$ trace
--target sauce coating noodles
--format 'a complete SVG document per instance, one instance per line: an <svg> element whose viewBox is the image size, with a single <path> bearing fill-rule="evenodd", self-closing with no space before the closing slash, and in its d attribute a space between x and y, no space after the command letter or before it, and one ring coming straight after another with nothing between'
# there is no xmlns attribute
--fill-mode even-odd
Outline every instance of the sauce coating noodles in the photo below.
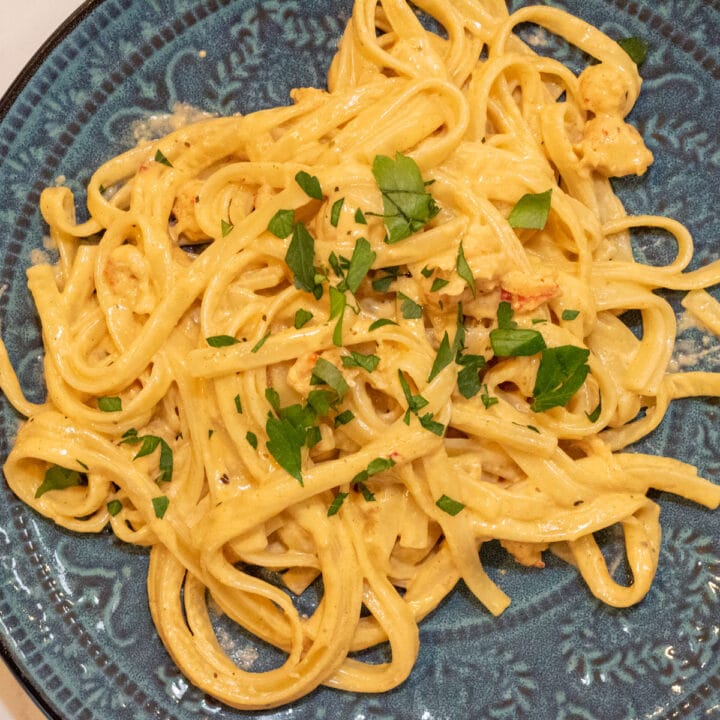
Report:
<svg viewBox="0 0 720 720"><path fill-rule="evenodd" d="M28 269L28 283L42 324L48 401L36 406L25 399L2 347L0 384L10 402L26 417L4 468L9 486L24 502L65 528L83 533L111 529L123 541L151 548L148 586L152 618L169 653L191 682L228 705L251 710L289 703L322 684L354 692L384 692L404 682L417 659L419 623L462 579L491 614L500 614L511 601L482 568L478 549L495 539L522 564L541 568L547 549L575 565L594 595L613 606L636 604L647 593L657 567L660 542L659 506L646 495L654 487L717 508L720 489L677 460L624 451L657 426L673 398L720 394L720 376L706 372L667 373L675 336L675 312L654 289L691 290L686 305L708 325L720 327L720 312L704 289L720 281L719 262L688 272L693 242L684 226L669 218L626 215L608 178L645 172L653 157L626 118L642 85L636 64L617 42L562 10L537 5L510 14L499 0L417 0L414 4L445 28L442 36L426 30L405 0L357 0L328 76L328 90L297 89L290 106L194 123L107 161L94 173L87 192L88 221L76 224L73 195L65 186L45 189L40 203L60 260ZM229 619L287 654L281 666L263 673L241 669L225 653L213 631L210 598ZM578 77L555 59L537 56L513 32L520 23L535 23L595 58ZM661 268L634 262L629 233L638 227L662 229L678 247L674 260ZM592 533L620 523L633 583L614 580ZM351 653L388 641L392 659L375 665L359 661ZM322 596L311 616L302 616L293 601L315 582ZM638 339L618 317L629 309L641 311L643 329Z"/></svg>

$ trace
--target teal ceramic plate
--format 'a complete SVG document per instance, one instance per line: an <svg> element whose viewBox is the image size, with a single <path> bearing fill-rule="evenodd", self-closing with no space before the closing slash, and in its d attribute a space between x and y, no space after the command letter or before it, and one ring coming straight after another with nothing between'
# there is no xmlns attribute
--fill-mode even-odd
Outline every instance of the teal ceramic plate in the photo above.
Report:
<svg viewBox="0 0 720 720"><path fill-rule="evenodd" d="M106 535L83 537L62 531L21 505L2 483L0 487L0 651L51 718L135 720L150 718L350 718L354 720L541 719L699 718L720 716L720 515L669 497L660 497L664 532L659 573L646 601L626 611L604 607L592 598L570 569L551 559L543 572L520 569L492 547L482 550L490 571L514 601L500 619L493 618L460 586L422 626L420 657L409 681L383 696L346 694L322 688L288 708L251 715L225 708L188 685L168 657L151 626L145 588L147 555ZM23 276L33 248L41 248L44 229L37 208L40 190L62 174L80 196L94 166L132 144L132 121L168 112L178 100L221 115L286 103L290 87L321 84L350 7L349 0L106 0L88 3L33 60L0 105L0 320L11 357L31 398L42 398L41 341ZM646 177L616 183L629 210L672 214L687 223L698 241L697 265L718 254L720 215L716 210L720 183L720 2L712 0L552 0L605 29L612 37L642 36L649 44L644 90L633 116L657 159ZM681 401L642 448L694 462L707 477L720 479L717 401ZM19 420L3 401L0 411L0 455L5 456ZM704 347L700 363L716 369L720 351ZM524 36L542 50L550 39L526 27ZM651 234L637 253L655 253ZM702 338L690 328L682 340L701 344ZM561 45L555 49L572 63L579 59ZM234 647L242 655L250 641L239 637ZM612 553L612 533L606 533L608 552Z"/></svg>

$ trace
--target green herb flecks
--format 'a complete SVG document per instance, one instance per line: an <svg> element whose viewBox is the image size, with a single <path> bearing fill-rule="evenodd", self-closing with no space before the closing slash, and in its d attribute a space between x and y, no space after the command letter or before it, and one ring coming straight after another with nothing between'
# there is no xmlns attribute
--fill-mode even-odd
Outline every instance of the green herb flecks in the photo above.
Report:
<svg viewBox="0 0 720 720"><path fill-rule="evenodd" d="M224 219L221 219L221 234L223 238L230 234L234 228L234 225Z"/></svg>
<svg viewBox="0 0 720 720"><path fill-rule="evenodd" d="M510 357L529 356L541 351L546 347L543 337L538 331L527 329L518 329L516 323L512 320L513 312L509 302L500 302L497 313L498 321L498 327L490 332L490 340L493 351L497 357Z"/></svg>
<svg viewBox="0 0 720 720"><path fill-rule="evenodd" d="M461 241L458 247L458 251L456 261L456 269L460 277L466 282L472 293L473 297L476 297L477 290L473 273L465 257L463 245Z"/></svg>
<svg viewBox="0 0 720 720"><path fill-rule="evenodd" d="M288 237L293 232L294 224L294 211L289 209L280 209L275 214L270 221L268 225L268 229L272 234L281 239Z"/></svg>
<svg viewBox="0 0 720 720"><path fill-rule="evenodd" d="M642 39L638 37L627 37L617 41L621 48L628 54L635 64L639 66L645 61L648 50L648 44Z"/></svg>
<svg viewBox="0 0 720 720"><path fill-rule="evenodd" d="M165 515L169 506L170 501L167 496L160 496L152 498L152 502L155 515L158 519L162 519Z"/></svg>
<svg viewBox="0 0 720 720"><path fill-rule="evenodd" d="M173 167L172 163L168 159L162 152L159 148L154 156L154 160L159 163L171 168Z"/></svg>
<svg viewBox="0 0 720 720"><path fill-rule="evenodd" d="M120 444L141 444L141 448L132 459L136 459L152 454L159 446L160 450L159 463L160 474L156 480L158 482L168 482L172 480L173 468L173 452L169 445L163 438L152 435L139 436L136 429L132 428L123 434Z"/></svg>
<svg viewBox="0 0 720 720"><path fill-rule="evenodd" d="M552 408L566 405L570 399L584 383L589 371L587 360L589 356L589 350L570 345L543 349L533 392L534 399L531 408L534 412L542 412Z"/></svg>
<svg viewBox="0 0 720 720"><path fill-rule="evenodd" d="M296 329L300 329L310 321L314 317L312 312L301 308L296 311L294 318L294 326Z"/></svg>
<svg viewBox="0 0 720 720"><path fill-rule="evenodd" d="M122 410L122 401L120 397L101 397L97 399L99 409L104 412L117 412Z"/></svg>
<svg viewBox="0 0 720 720"><path fill-rule="evenodd" d="M306 194L310 197L317 200L322 200L323 195L320 183L318 178L309 174L305 171L300 171L294 176L297 183Z"/></svg>
<svg viewBox="0 0 720 720"><path fill-rule="evenodd" d="M444 494L436 501L436 506L446 513L452 516L455 516L465 508L464 504L451 498Z"/></svg>
<svg viewBox="0 0 720 720"><path fill-rule="evenodd" d="M36 491L35 498L39 498L47 492L53 490L62 490L70 487L84 485L87 481L87 477L83 473L57 465L52 465L45 472L43 481Z"/></svg>
<svg viewBox="0 0 720 720"><path fill-rule="evenodd" d="M317 280L314 262L315 251L314 240L303 223L298 222L293 226L292 237L285 258L285 262L292 271L294 276L294 283L296 287L312 294L318 300L322 295L322 286Z"/></svg>
<svg viewBox="0 0 720 720"><path fill-rule="evenodd" d="M383 217L387 232L386 243L396 243L423 229L428 222L437 215L439 209L431 194L427 192L419 167L413 159L397 152L395 159L382 155L375 156L372 171L383 198Z"/></svg>
<svg viewBox="0 0 720 720"><path fill-rule="evenodd" d="M361 368L365 370L369 373L373 372L377 367L381 359L377 355L371 354L364 354L354 351L350 351L350 355L342 356L341 360L344 368Z"/></svg>
<svg viewBox="0 0 720 720"><path fill-rule="evenodd" d="M512 227L522 229L543 229L547 221L551 205L551 200L552 188L542 193L523 195L513 208L509 216L508 221Z"/></svg>
<svg viewBox="0 0 720 720"><path fill-rule="evenodd" d="M236 344L240 342L237 338L229 335L218 335L216 336L211 336L206 338L206 343L212 347L218 348L229 346Z"/></svg>

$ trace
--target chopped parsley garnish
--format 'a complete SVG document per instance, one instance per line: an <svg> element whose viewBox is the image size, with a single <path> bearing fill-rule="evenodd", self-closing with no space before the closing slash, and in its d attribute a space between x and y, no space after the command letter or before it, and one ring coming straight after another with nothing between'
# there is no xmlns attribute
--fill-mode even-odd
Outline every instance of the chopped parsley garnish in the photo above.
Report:
<svg viewBox="0 0 720 720"><path fill-rule="evenodd" d="M122 502L116 499L113 499L107 503L107 509L110 515L114 517L118 515L121 511L123 507Z"/></svg>
<svg viewBox="0 0 720 720"><path fill-rule="evenodd" d="M296 174L295 179L297 183L309 197L318 200L322 200L323 196L322 190L318 178L309 174L305 171L301 171Z"/></svg>
<svg viewBox="0 0 720 720"><path fill-rule="evenodd" d="M334 427L337 428L343 425L345 425L352 421L355 417L354 413L349 409L342 412L335 417L334 422Z"/></svg>
<svg viewBox="0 0 720 720"><path fill-rule="evenodd" d="M483 384L482 387L483 391L481 395L481 399L486 409L490 408L491 406L499 403L499 398L489 395L488 389L486 384Z"/></svg>
<svg viewBox="0 0 720 720"><path fill-rule="evenodd" d="M519 329L512 319L513 313L511 305L507 302L500 302L497 313L498 327L490 332L491 345L496 356L505 357L529 356L541 351L546 348L543 337L538 331L527 329Z"/></svg>
<svg viewBox="0 0 720 720"><path fill-rule="evenodd" d="M640 65L645 61L648 50L648 45L645 41L638 37L628 37L617 41L620 46L630 57L636 65Z"/></svg>
<svg viewBox="0 0 720 720"><path fill-rule="evenodd" d="M409 425L410 421L410 414L413 413L417 415L418 411L428 405L429 401L421 395L413 395L410 387L401 370L398 370L399 381L408 405L408 409L404 417L404 422Z"/></svg>
<svg viewBox="0 0 720 720"><path fill-rule="evenodd" d="M513 208L509 216L508 221L511 226L515 228L534 229L542 229L545 227L551 206L551 200L552 188L542 193L523 195Z"/></svg>
<svg viewBox="0 0 720 720"><path fill-rule="evenodd" d="M431 194L427 192L419 167L412 158L397 153L394 160L388 156L380 155L376 156L373 163L372 171L383 198L383 214L384 222L387 232L386 243L395 243L406 238L424 228L427 223L438 214L439 208Z"/></svg>
<svg viewBox="0 0 720 720"><path fill-rule="evenodd" d="M246 440L251 447L256 450L258 446L258 440L256 434L250 431L246 431Z"/></svg>
<svg viewBox="0 0 720 720"><path fill-rule="evenodd" d="M481 388L481 384L479 378L479 372L484 368L486 363L485 359L482 355L457 353L459 354L455 361L463 367L458 374L458 388L463 397L469 399L477 395Z"/></svg>
<svg viewBox="0 0 720 720"><path fill-rule="evenodd" d="M240 342L237 338L227 335L219 335L215 336L211 336L206 338L206 342L212 347L218 348L222 347L229 346L236 344Z"/></svg>
<svg viewBox="0 0 720 720"><path fill-rule="evenodd" d="M533 392L534 400L531 409L535 412L541 412L559 406L565 406L572 396L583 384L589 372L589 367L586 362L589 356L589 350L570 345L543 349Z"/></svg>
<svg viewBox="0 0 720 720"><path fill-rule="evenodd" d="M596 407L591 413L586 413L586 416L591 423L595 423L599 418L602 411L602 398L600 398Z"/></svg>
<svg viewBox="0 0 720 720"><path fill-rule="evenodd" d="M120 397L99 397L97 403L98 401L98 407L101 411L106 412L117 412L122 410L122 402Z"/></svg>
<svg viewBox="0 0 720 720"><path fill-rule="evenodd" d="M358 489L362 492L363 496L366 501L375 501L374 495L367 487L365 483L370 477L393 467L396 463L390 458L385 458L379 457L372 460L364 470L354 476L351 482Z"/></svg>
<svg viewBox="0 0 720 720"><path fill-rule="evenodd" d="M428 267L429 266L425 266L421 271L421 274L427 279L429 279L432 275L434 271L433 269Z"/></svg>
<svg viewBox="0 0 720 720"><path fill-rule="evenodd" d="M295 287L313 294L317 300L322 296L322 286L317 280L314 264L314 240L303 223L298 222L293 227L292 238L285 257L285 261L289 268L293 271Z"/></svg>
<svg viewBox="0 0 720 720"><path fill-rule="evenodd" d="M355 213L354 219L356 223L360 224L367 225L367 221L363 212L360 208L358 208Z"/></svg>
<svg viewBox="0 0 720 720"><path fill-rule="evenodd" d="M306 324L314 317L312 312L301 308L296 311L294 318L294 326L297 330L301 328Z"/></svg>
<svg viewBox="0 0 720 720"><path fill-rule="evenodd" d="M375 278L372 282L373 289L378 292L387 292L391 284L398 278L399 272L399 266L395 266L391 267L382 268L386 274L378 278Z"/></svg>
<svg viewBox="0 0 720 720"><path fill-rule="evenodd" d="M451 516L455 516L465 508L464 504L451 498L444 494L436 501L436 506Z"/></svg>
<svg viewBox="0 0 720 720"><path fill-rule="evenodd" d="M563 311L561 317L563 321L571 321L577 318L580 313L580 310L567 309Z"/></svg>
<svg viewBox="0 0 720 720"><path fill-rule="evenodd" d="M290 209L280 209L275 214L270 221L268 225L268 229L272 234L281 239L288 237L293 232L294 224L294 211Z"/></svg>
<svg viewBox="0 0 720 720"><path fill-rule="evenodd" d="M330 517L337 514L348 495L348 493L342 492L338 492L335 496L327 512L327 516Z"/></svg>
<svg viewBox="0 0 720 720"><path fill-rule="evenodd" d="M89 466L87 464L76 458L76 462L85 470L89 470Z"/></svg>
<svg viewBox="0 0 720 720"><path fill-rule="evenodd" d="M333 390L313 390L308 395L308 402L319 418L328 414L331 407L336 404L338 400L337 395Z"/></svg>
<svg viewBox="0 0 720 720"><path fill-rule="evenodd" d="M287 417L275 417L269 413L266 423L266 432L269 439L265 446L281 467L285 470L302 485L304 485L301 472L301 448L305 445L308 425L293 422Z"/></svg>
<svg viewBox="0 0 720 720"><path fill-rule="evenodd" d="M369 331L373 331L387 325L393 325L397 326L399 324L392 320L385 318L381 318L371 323L368 329Z"/></svg>
<svg viewBox="0 0 720 720"><path fill-rule="evenodd" d="M272 332L268 330L256 343L251 350L251 353L257 353L265 343L270 336Z"/></svg>
<svg viewBox="0 0 720 720"><path fill-rule="evenodd" d="M161 473L156 480L158 482L168 482L172 480L173 468L173 452L169 445L163 438L152 435L139 436L136 429L132 428L123 434L120 444L137 444L142 443L141 447L133 459L137 459L149 455L159 447L160 449L159 466Z"/></svg>
<svg viewBox="0 0 720 720"><path fill-rule="evenodd" d="M79 486L85 484L87 480L86 476L78 471L69 469L58 465L52 465L46 470L43 481L35 493L35 499L39 498L47 492L53 490L60 490L75 486Z"/></svg>
<svg viewBox="0 0 720 720"><path fill-rule="evenodd" d="M319 358L316 363L312 371L311 384L326 384L334 390L341 401L349 389L349 387L340 370L333 364L323 358Z"/></svg>
<svg viewBox="0 0 720 720"><path fill-rule="evenodd" d="M243 409L241 399L239 394L237 394L234 398L234 402L236 410L238 414L242 414L243 413Z"/></svg>
<svg viewBox="0 0 720 720"><path fill-rule="evenodd" d="M167 166L172 168L173 166L172 164L162 152L159 148L154 156L154 160L159 163Z"/></svg>
<svg viewBox="0 0 720 720"><path fill-rule="evenodd" d="M222 237L226 237L234 229L234 225L224 219L221 219L221 231Z"/></svg>
<svg viewBox="0 0 720 720"><path fill-rule="evenodd" d="M421 416L418 416L421 426L427 430L441 437L444 435L445 430L445 426L437 421L433 420L433 413L428 413Z"/></svg>
<svg viewBox="0 0 720 720"><path fill-rule="evenodd" d="M432 284L431 288L431 292L436 292L442 289L448 285L449 281L445 279L441 278L435 278Z"/></svg>
<svg viewBox="0 0 720 720"><path fill-rule="evenodd" d="M342 337L342 325L347 304L347 299L344 293L339 290L335 287L331 286L329 289L330 305L330 311L329 320L338 319L333 334L333 343L340 348L343 344Z"/></svg>
<svg viewBox="0 0 720 720"><path fill-rule="evenodd" d="M446 330L439 346L434 362L427 380L428 383L432 381L440 372L452 362L455 355L450 345L448 334Z"/></svg>
<svg viewBox="0 0 720 720"><path fill-rule="evenodd" d="M162 519L167 511L170 502L168 496L161 496L152 498L152 502L155 514L158 519Z"/></svg>
<svg viewBox="0 0 720 720"><path fill-rule="evenodd" d="M423 315L423 310L422 306L401 292L398 292L397 297L402 301L401 306L401 313L404 319L420 319Z"/></svg>
<svg viewBox="0 0 720 720"><path fill-rule="evenodd" d="M380 361L379 357L373 354L362 354L351 350L350 355L342 356L341 360L344 367L349 368L353 368L358 367L363 369L370 373L376 369Z"/></svg>
<svg viewBox="0 0 720 720"><path fill-rule="evenodd" d="M370 269L377 255L371 248L370 243L364 238L359 238L356 242L349 264L345 280L348 289L353 293L357 292L358 288Z"/></svg>
<svg viewBox="0 0 720 720"><path fill-rule="evenodd" d="M458 246L458 250L456 262L456 268L459 276L466 282L472 293L473 297L476 297L477 290L474 277L471 269L466 259L464 252L462 240Z"/></svg>
<svg viewBox="0 0 720 720"><path fill-rule="evenodd" d="M343 207L344 201L344 197L339 199L334 202L331 209L331 213L330 222L333 227L337 227L339 222L341 212Z"/></svg>

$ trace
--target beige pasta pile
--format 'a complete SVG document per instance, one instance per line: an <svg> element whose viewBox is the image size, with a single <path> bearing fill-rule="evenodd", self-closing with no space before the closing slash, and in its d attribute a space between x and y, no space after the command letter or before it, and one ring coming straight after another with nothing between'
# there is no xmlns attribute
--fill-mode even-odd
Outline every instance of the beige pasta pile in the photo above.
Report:
<svg viewBox="0 0 720 720"><path fill-rule="evenodd" d="M150 548L148 587L152 617L166 649L192 683L230 706L251 710L289 703L322 684L353 692L384 692L408 678L418 653L418 624L462 579L490 613L501 614L511 600L483 571L480 545L496 540L520 563L541 570L546 550L574 565L594 595L615 607L637 603L647 594L657 566L660 541L659 507L646 493L653 487L715 508L720 490L682 462L624 450L659 425L671 399L720 393L717 374L668 372L676 331L674 310L654 289L687 290L686 307L707 325L719 320L718 305L704 289L720 280L718 261L688 273L693 239L671 218L626 215L609 178L644 172L653 159L636 128L625 121L642 85L633 50L559 9L529 6L511 15L499 0L416 0L444 29L443 36L427 31L405 0L357 0L328 75L328 90L297 88L289 106L197 122L109 160L94 173L87 192L88 221L75 223L75 199L65 186L45 189L40 204L60 259L28 269L28 284L42 324L47 402L26 402L4 351L0 381L8 400L26 417L4 468L9 486L25 503L67 529L83 532L113 531L121 540ZM253 635L285 652L285 662L266 673L241 669L225 654L213 630L210 604ZM532 23L568 41L593 59L578 76L554 59L538 56L513 33L519 23ZM626 586L613 580L592 533L620 523L633 582ZM636 228L656 228L677 251L670 265L650 266L634 262L629 234ZM392 660L369 665L351 654L388 641ZM301 615L295 601L314 582L323 592L311 616ZM640 339L618 317L631 308L643 315Z"/></svg>

